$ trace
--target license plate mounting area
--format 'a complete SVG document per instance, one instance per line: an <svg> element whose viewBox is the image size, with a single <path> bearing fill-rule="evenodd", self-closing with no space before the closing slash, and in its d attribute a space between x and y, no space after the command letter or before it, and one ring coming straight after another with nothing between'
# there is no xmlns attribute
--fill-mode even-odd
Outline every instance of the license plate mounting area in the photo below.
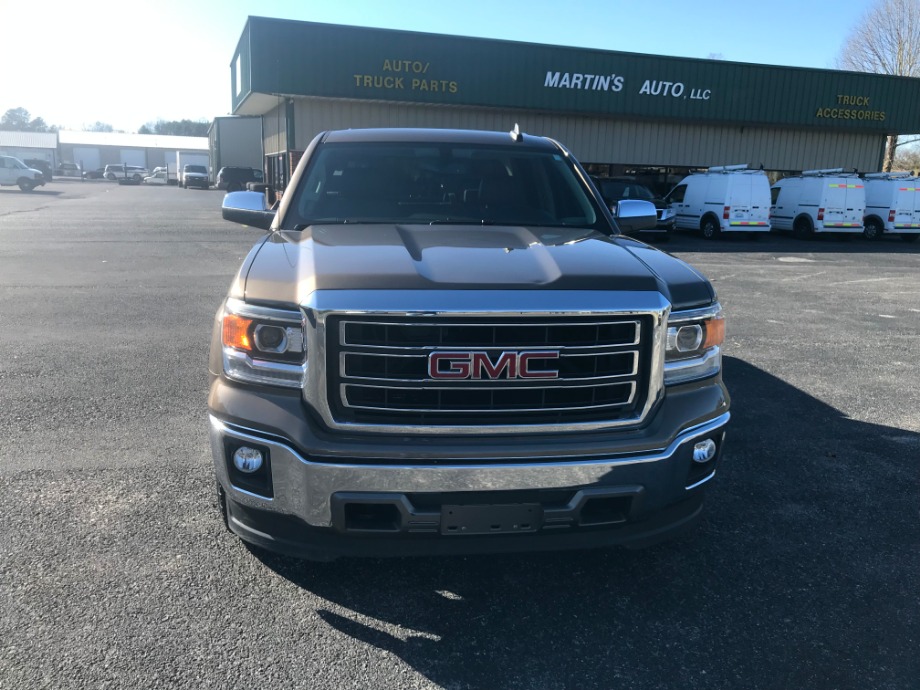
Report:
<svg viewBox="0 0 920 690"><path fill-rule="evenodd" d="M543 521L543 507L539 504L514 504L510 505L442 505L440 531L442 535L473 535L519 533L531 533L539 530Z"/></svg>

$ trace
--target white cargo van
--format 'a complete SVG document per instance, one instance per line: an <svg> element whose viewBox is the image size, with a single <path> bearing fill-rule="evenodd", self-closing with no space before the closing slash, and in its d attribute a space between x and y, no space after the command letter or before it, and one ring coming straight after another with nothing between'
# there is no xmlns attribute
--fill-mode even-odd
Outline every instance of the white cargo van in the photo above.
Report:
<svg viewBox="0 0 920 690"><path fill-rule="evenodd" d="M699 231L708 239L715 239L723 232L769 232L771 228L769 219L770 189L768 178L762 170L750 170L746 165L713 166L704 172L694 173L682 180L668 195L667 200L675 214L676 228Z"/></svg>
<svg viewBox="0 0 920 690"><path fill-rule="evenodd" d="M920 178L905 172L903 173L875 173L865 175L866 209L864 227L864 234L869 239L879 239L884 234L895 233L908 242L916 241L920 235Z"/></svg>
<svg viewBox="0 0 920 690"><path fill-rule="evenodd" d="M791 230L796 237L807 238L822 232L849 233L862 233L866 204L865 185L856 173L844 173L842 168L830 169L805 171L799 176L781 179L771 188L772 202L770 217L773 228L777 230Z"/></svg>

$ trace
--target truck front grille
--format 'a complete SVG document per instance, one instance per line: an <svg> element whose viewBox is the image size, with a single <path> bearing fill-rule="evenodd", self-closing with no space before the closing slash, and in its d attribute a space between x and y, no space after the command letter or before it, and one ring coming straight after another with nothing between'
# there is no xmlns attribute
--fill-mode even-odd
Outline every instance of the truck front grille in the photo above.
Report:
<svg viewBox="0 0 920 690"><path fill-rule="evenodd" d="M540 425L628 419L644 406L648 394L651 351L648 317L591 316L560 318L524 318L416 317L330 316L327 320L328 393L332 415L338 422L384 425L458 426L515 424Z"/></svg>

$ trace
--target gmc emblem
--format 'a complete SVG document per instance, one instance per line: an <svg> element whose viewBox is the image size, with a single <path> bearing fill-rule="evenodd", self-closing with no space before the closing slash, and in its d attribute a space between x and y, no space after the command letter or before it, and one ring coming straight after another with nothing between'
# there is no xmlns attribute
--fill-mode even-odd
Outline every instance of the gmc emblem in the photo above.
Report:
<svg viewBox="0 0 920 690"><path fill-rule="evenodd" d="M483 351L461 352L436 351L430 354L428 360L428 374L431 379L440 380L460 380L464 379L481 380L492 380L502 378L513 379L555 379L559 377L559 371L555 369L545 369L531 370L532 363L536 360L554 360L560 357L559 351L539 351L503 352L494 363L488 353Z"/></svg>

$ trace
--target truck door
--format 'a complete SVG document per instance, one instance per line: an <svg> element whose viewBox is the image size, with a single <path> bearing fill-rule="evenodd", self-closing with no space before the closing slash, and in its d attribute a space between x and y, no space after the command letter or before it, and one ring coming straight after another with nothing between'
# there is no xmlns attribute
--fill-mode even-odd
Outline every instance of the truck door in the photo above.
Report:
<svg viewBox="0 0 920 690"><path fill-rule="evenodd" d="M7 185L15 185L21 172L16 163L16 158L0 156L0 184Z"/></svg>
<svg viewBox="0 0 920 690"><path fill-rule="evenodd" d="M795 207L798 200L800 191L798 184L787 183L782 185L777 185L770 190L772 204L770 208L769 218L773 227L780 230L792 230Z"/></svg>
<svg viewBox="0 0 920 690"><path fill-rule="evenodd" d="M891 209L894 213L893 225L896 230L903 229L920 230L920 179L894 181L895 187L894 202Z"/></svg>
<svg viewBox="0 0 920 690"><path fill-rule="evenodd" d="M686 213L685 197L687 188L687 184L678 184L668 195L666 199L670 207L675 214L675 221L677 228L696 229L696 224L692 216L688 221Z"/></svg>
<svg viewBox="0 0 920 690"><path fill-rule="evenodd" d="M728 208L728 215L727 224L730 229L741 229L755 225L765 224L766 218L755 218L754 197L754 176L749 174L734 174L728 181L728 186L725 203ZM761 211L762 205L765 217L768 210L765 203L757 204L757 213Z"/></svg>
<svg viewBox="0 0 920 690"><path fill-rule="evenodd" d="M856 178L832 178L826 182L824 191L823 218L824 227L830 229L845 229L862 228L865 209L865 191L864 184ZM822 221L822 210L819 206L818 213L818 220Z"/></svg>

